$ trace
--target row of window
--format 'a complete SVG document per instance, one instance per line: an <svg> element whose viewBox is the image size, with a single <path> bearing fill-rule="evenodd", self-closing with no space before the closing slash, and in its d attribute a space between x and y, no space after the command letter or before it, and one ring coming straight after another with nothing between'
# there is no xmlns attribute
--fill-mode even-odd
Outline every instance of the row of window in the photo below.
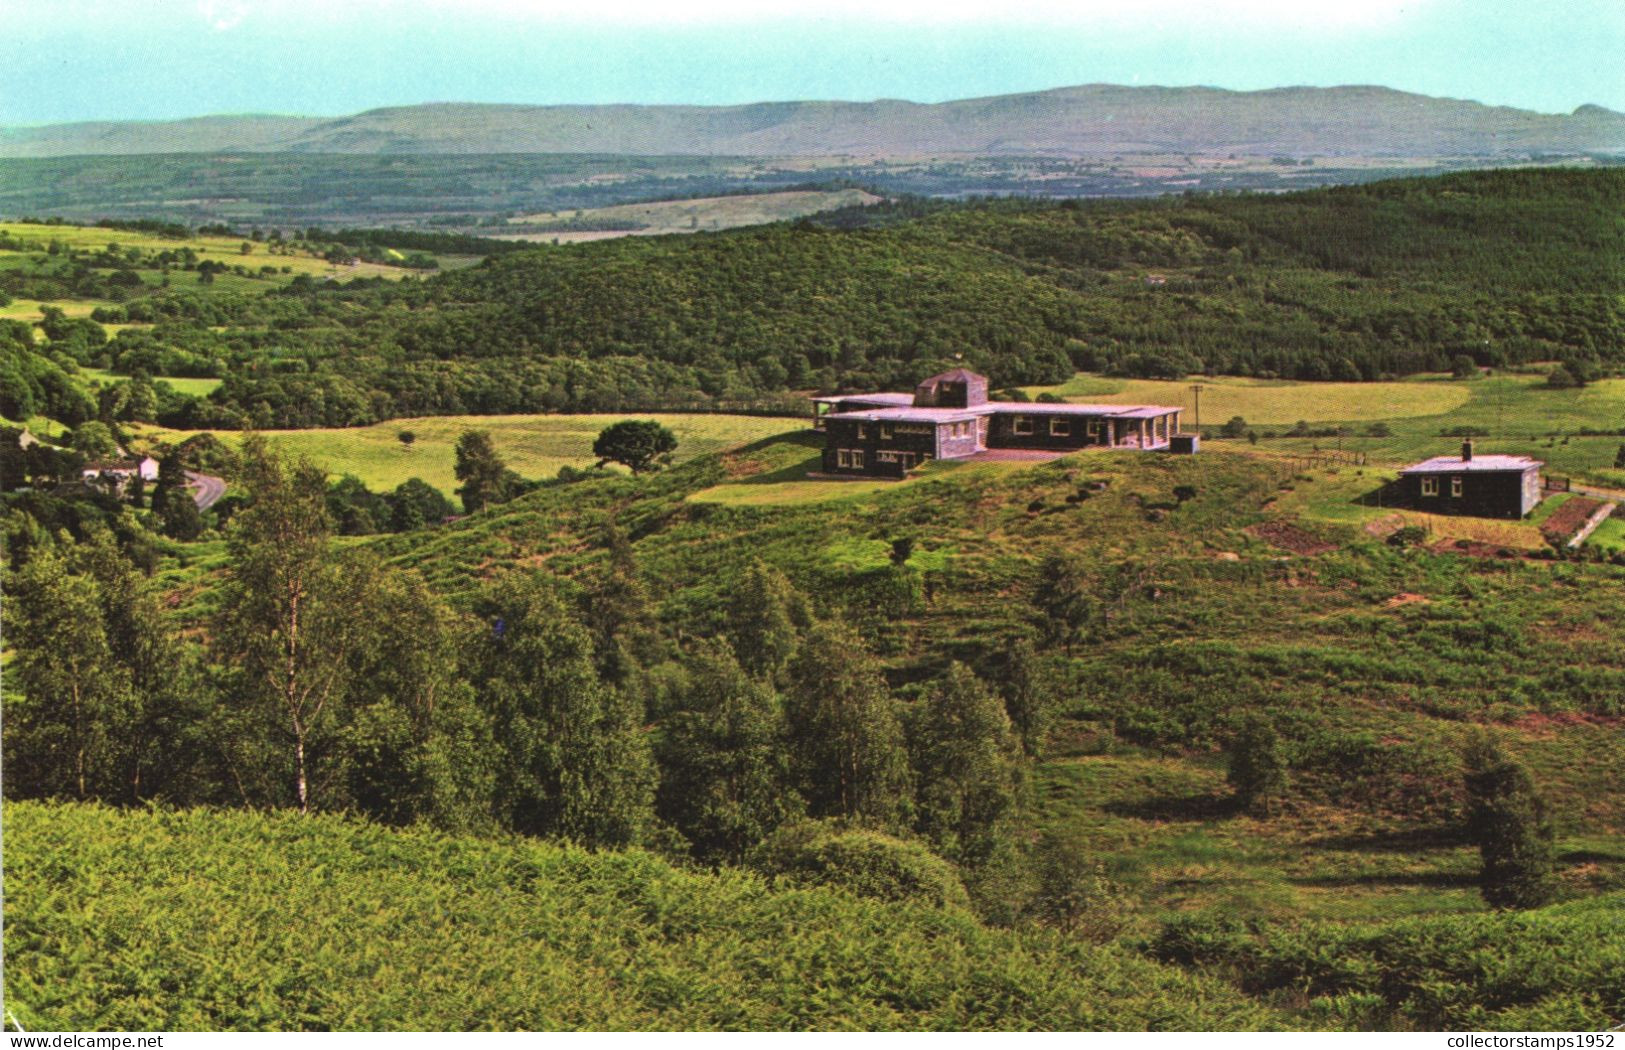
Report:
<svg viewBox="0 0 1625 1050"><path fill-rule="evenodd" d="M894 434L929 435L934 431L930 425L912 424L891 424L881 423L879 427L879 439L888 440L892 438ZM868 440L868 424L858 423L856 429L856 436L858 440Z"/></svg>
<svg viewBox="0 0 1625 1050"><path fill-rule="evenodd" d="M1071 436L1071 420L1063 417L1050 417L1049 422L1049 435L1055 437ZM1028 416L1014 416L1012 420L1012 433L1019 436L1031 436L1034 432L1034 420ZM1092 420L1087 422L1086 429L1088 436L1094 438L1099 436L1101 425L1099 421Z"/></svg>
<svg viewBox="0 0 1625 1050"><path fill-rule="evenodd" d="M889 463L898 462L902 463L905 469L912 469L917 463L930 457L919 453L879 450L875 454L876 461ZM865 466L865 451L856 449L840 449L836 451L837 465L842 468L861 469Z"/></svg>
<svg viewBox="0 0 1625 1050"><path fill-rule="evenodd" d="M1440 480L1438 476L1423 476L1421 480L1421 495L1426 496L1440 496ZM1463 494L1463 488L1464 480L1460 475L1450 477L1451 487L1450 495L1454 498L1460 498Z"/></svg>

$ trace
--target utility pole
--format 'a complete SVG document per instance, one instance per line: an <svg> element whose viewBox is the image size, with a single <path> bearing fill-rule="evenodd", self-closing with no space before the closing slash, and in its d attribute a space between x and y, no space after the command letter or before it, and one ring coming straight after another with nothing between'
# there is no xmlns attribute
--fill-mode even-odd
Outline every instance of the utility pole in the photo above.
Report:
<svg viewBox="0 0 1625 1050"><path fill-rule="evenodd" d="M1204 387L1202 383L1196 383L1189 387L1194 396L1194 426L1195 432L1199 435L1201 434L1200 421L1200 395Z"/></svg>

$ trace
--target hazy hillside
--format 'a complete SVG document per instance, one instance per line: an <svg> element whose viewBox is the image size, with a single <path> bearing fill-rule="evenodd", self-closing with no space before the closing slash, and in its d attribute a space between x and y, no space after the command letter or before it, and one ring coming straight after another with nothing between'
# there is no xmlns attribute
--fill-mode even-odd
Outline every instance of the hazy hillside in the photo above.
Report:
<svg viewBox="0 0 1625 1050"><path fill-rule="evenodd" d="M557 106L438 104L386 108L328 120L264 116L212 117L170 122L109 122L0 130L0 157L30 157L227 150L348 154L475 153L601 153L643 155L872 156L942 153L979 155L1161 153L1344 156L1499 156L1546 152L1608 152L1625 150L1625 116L1593 105L1562 116L1412 94L1380 87L1288 88L1241 92L1202 87L1136 87L1089 85L1040 92L927 104L893 100L867 102L795 101L720 107L623 105Z"/></svg>

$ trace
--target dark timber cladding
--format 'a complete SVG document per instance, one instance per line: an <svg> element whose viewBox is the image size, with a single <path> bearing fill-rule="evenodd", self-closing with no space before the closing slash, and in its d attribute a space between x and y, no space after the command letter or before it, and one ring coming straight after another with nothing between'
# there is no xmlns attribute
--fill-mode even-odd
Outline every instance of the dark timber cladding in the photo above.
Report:
<svg viewBox="0 0 1625 1050"><path fill-rule="evenodd" d="M988 401L988 379L969 370L957 369L923 380L912 393L851 394L814 398L814 427L827 435L821 468L828 474L899 478L931 459L964 459L993 448L1064 452L1090 447L1149 449L1167 449L1179 431L1181 407L1137 406Z"/></svg>
<svg viewBox="0 0 1625 1050"><path fill-rule="evenodd" d="M1407 502L1416 509L1436 513L1515 519L1523 518L1538 504L1541 494L1539 471L1543 463L1523 456L1501 455L1474 456L1472 442L1463 443L1460 456L1439 456L1401 470L1401 490Z"/></svg>

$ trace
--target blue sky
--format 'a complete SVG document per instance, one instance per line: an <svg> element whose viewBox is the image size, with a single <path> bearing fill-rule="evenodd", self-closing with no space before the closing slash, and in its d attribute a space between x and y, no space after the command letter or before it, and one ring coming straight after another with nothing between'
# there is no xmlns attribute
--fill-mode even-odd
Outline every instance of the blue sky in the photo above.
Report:
<svg viewBox="0 0 1625 1050"><path fill-rule="evenodd" d="M798 98L943 100L1095 82L1256 88L1361 83L1557 113L1591 101L1625 112L1625 0L1117 0L1035 0L1003 4L980 0L701 0L689 4L615 0L595 4L543 0L3 0L7 59L0 66L0 126L98 119L157 119L245 111L337 116L380 106L436 101L567 103L625 102L719 104Z"/></svg>

